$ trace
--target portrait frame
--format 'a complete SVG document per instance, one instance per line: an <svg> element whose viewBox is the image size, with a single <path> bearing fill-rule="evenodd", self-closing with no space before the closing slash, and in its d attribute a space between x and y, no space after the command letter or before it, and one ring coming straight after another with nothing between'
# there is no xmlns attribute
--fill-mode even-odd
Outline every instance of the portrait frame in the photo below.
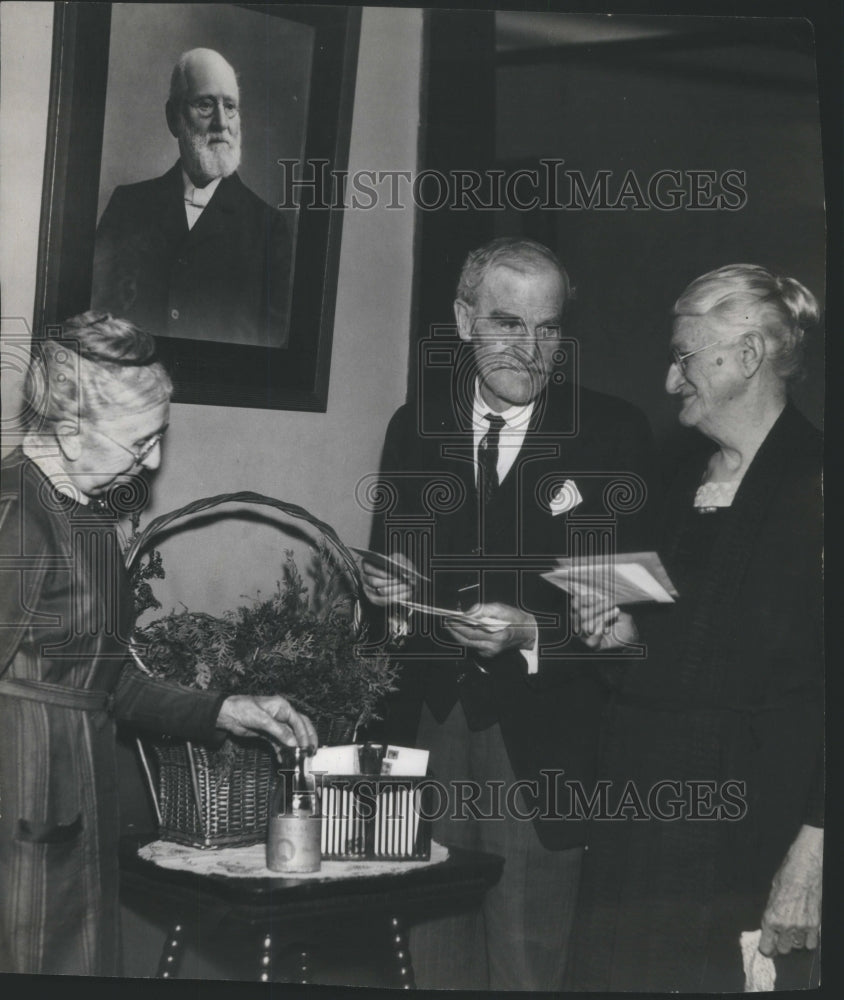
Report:
<svg viewBox="0 0 844 1000"><path fill-rule="evenodd" d="M225 8L249 15L284 19L313 29L309 78L301 82L309 95L299 176L315 179L298 204L290 294L289 330L284 347L274 347L157 336L157 351L174 381L173 402L325 412L327 405L337 278L343 217L342 201L329 186L347 167L360 23L359 7L280 4L224 4ZM47 337L65 318L85 311L90 307L101 171L113 3L56 3L48 123L34 316L34 338Z"/></svg>

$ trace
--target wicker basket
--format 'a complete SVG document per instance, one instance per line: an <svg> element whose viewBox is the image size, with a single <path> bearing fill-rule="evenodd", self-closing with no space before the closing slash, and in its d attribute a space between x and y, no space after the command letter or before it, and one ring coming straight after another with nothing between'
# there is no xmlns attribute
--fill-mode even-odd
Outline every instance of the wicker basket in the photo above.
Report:
<svg viewBox="0 0 844 1000"><path fill-rule="evenodd" d="M185 741L163 738L136 741L156 812L160 838L202 848L254 844L266 838L269 794L278 766L274 753L267 742L257 739L229 739L233 753L226 769L215 768L211 757L212 751ZM252 492L238 492L202 499L154 519L136 539L125 555L127 569L155 536L178 520L227 503L253 504L273 507L316 527L332 545L352 581L355 595L355 623L359 626L362 590L359 572L354 559L331 527L298 506ZM321 744L353 742L358 720L318 718L314 720ZM135 649L132 655L141 670L150 673ZM154 769L149 760L148 747L157 765Z"/></svg>
<svg viewBox="0 0 844 1000"><path fill-rule="evenodd" d="M206 748L189 743L160 739L149 744L157 764L158 779L157 788L150 782L158 814L160 839L203 848L244 845L261 842L266 837L269 795L277 768L273 754L262 741L231 740L234 747L234 762L224 771L214 766ZM142 755L145 747L139 742ZM152 778L146 765L147 776Z"/></svg>

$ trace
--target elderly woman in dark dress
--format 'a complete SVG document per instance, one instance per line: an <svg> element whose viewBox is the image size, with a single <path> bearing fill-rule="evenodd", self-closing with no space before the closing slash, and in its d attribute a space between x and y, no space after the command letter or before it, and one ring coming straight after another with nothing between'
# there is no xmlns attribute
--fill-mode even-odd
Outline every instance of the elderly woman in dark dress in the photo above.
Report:
<svg viewBox="0 0 844 1000"><path fill-rule="evenodd" d="M741 991L745 984L739 934L761 928L760 952L768 955L817 946L820 921L823 830L823 685L821 435L790 403L787 383L800 372L804 330L818 320L818 303L803 285L753 265L731 265L692 281L676 303L666 390L680 398L680 423L698 430L715 445L683 466L669 495L660 554L681 595L675 605L629 614L586 595L576 602L575 624L591 647L603 651L641 638L648 652L616 673L604 730L600 776L610 781L610 797L632 787L637 793L615 819L593 824L579 900L568 985L580 990Z"/></svg>
<svg viewBox="0 0 844 1000"><path fill-rule="evenodd" d="M317 744L314 726L281 696L258 698L189 691L143 676L126 656L133 623L133 597L120 556L115 513L99 509L103 496L135 491L138 474L158 468L172 385L162 366L154 361L152 337L124 321L89 313L64 323L61 337L38 342L25 389L30 428L22 445L3 460L0 509L0 972L119 975L118 832L114 721L119 720L198 741L217 742L224 730L237 735L264 734L285 744Z"/></svg>

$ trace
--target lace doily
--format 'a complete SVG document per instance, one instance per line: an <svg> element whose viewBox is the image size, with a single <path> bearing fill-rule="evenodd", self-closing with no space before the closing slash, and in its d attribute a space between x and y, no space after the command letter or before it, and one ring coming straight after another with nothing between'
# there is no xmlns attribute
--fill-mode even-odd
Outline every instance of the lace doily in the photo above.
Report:
<svg viewBox="0 0 844 1000"><path fill-rule="evenodd" d="M263 843L241 847L228 847L215 850L205 850L175 843L158 840L139 848L138 856L163 868L191 871L200 874L211 874L242 878L275 878L308 879L321 881L400 874L416 868L443 863L448 857L448 848L432 841L430 861L392 860L366 861L355 860L323 861L319 871L299 874L274 872L266 867L266 849Z"/></svg>
<svg viewBox="0 0 844 1000"><path fill-rule="evenodd" d="M731 506L740 482L709 482L701 485L697 490L694 501L694 508L714 508Z"/></svg>

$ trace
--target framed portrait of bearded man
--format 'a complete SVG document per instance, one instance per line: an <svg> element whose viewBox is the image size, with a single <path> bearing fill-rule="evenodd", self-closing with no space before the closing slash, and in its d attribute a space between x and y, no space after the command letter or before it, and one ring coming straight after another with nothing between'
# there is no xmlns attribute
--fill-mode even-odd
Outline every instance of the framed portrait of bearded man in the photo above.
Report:
<svg viewBox="0 0 844 1000"><path fill-rule="evenodd" d="M176 402L325 411L327 398L342 206L332 187L346 168L360 16L356 8L295 5L80 3L56 5L51 100L35 323L38 336L63 317L90 309L126 318L155 335L159 354L173 375Z"/></svg>

